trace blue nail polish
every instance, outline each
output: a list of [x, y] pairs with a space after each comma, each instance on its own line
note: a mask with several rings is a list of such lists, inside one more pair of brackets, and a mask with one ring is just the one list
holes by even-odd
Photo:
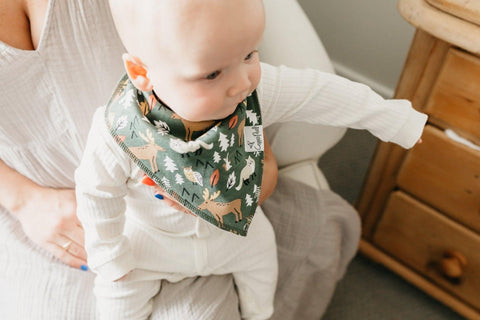
[[88, 269], [89, 269], [87, 265], [82, 265], [80, 269], [84, 271], [88, 271]]
[[162, 200], [165, 198], [160, 194], [155, 194], [155, 197], [158, 199]]

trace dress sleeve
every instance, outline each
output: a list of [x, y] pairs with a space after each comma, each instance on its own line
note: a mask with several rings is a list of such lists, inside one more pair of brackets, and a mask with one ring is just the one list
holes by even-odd
[[126, 274], [134, 268], [134, 257], [128, 239], [123, 233], [125, 218], [125, 210], [126, 206], [124, 198], [127, 191], [126, 185], [130, 170], [130, 161], [113, 139], [107, 130], [104, 119], [104, 108], [99, 108], [95, 113], [91, 129], [88, 136], [86, 148], [80, 165], [75, 172], [77, 207], [77, 213], [85, 231], [85, 245], [88, 256], [89, 267], [106, 280], [115, 280]]
[[262, 117], [264, 126], [279, 122], [294, 121], [367, 130], [380, 139], [387, 142], [393, 142], [405, 148], [411, 148], [420, 138], [427, 119], [426, 115], [413, 109], [409, 100], [390, 99], [384, 99], [367, 86], [333, 74], [311, 69], [294, 69], [283, 66], [277, 67], [262, 63], [262, 77], [257, 90], [262, 109]]

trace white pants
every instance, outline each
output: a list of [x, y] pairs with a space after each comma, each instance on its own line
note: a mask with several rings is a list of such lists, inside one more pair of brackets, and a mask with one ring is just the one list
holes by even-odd
[[135, 269], [122, 280], [115, 282], [107, 281], [98, 276], [95, 281], [95, 292], [100, 319], [147, 319], [152, 311], [153, 297], [161, 290], [162, 280], [176, 282], [188, 277], [232, 273], [238, 290], [242, 319], [268, 319], [273, 312], [273, 304], [278, 272], [277, 255], [273, 228], [259, 207], [255, 215], [246, 238], [210, 226], [208, 235], [202, 238], [196, 236], [182, 237], [173, 237], [160, 231], [156, 232], [148, 231], [141, 225], [131, 222], [126, 224], [125, 232], [131, 242], [137, 264]]

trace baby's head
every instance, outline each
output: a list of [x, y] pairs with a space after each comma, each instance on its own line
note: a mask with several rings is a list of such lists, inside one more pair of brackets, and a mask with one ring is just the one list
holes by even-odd
[[262, 0], [110, 0], [112, 14], [120, 36], [128, 52], [123, 57], [127, 72], [132, 82], [139, 90], [148, 91], [153, 89], [160, 99], [182, 118], [191, 121], [201, 121], [222, 119], [233, 113], [237, 105], [256, 88], [260, 79], [260, 67], [257, 49], [262, 39], [265, 23]]

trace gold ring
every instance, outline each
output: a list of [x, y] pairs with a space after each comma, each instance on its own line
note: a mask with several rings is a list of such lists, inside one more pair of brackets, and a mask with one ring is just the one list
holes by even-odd
[[72, 241], [70, 240], [68, 241], [62, 245], [60, 246], [66, 251], [67, 251], [71, 245], [72, 243]]

